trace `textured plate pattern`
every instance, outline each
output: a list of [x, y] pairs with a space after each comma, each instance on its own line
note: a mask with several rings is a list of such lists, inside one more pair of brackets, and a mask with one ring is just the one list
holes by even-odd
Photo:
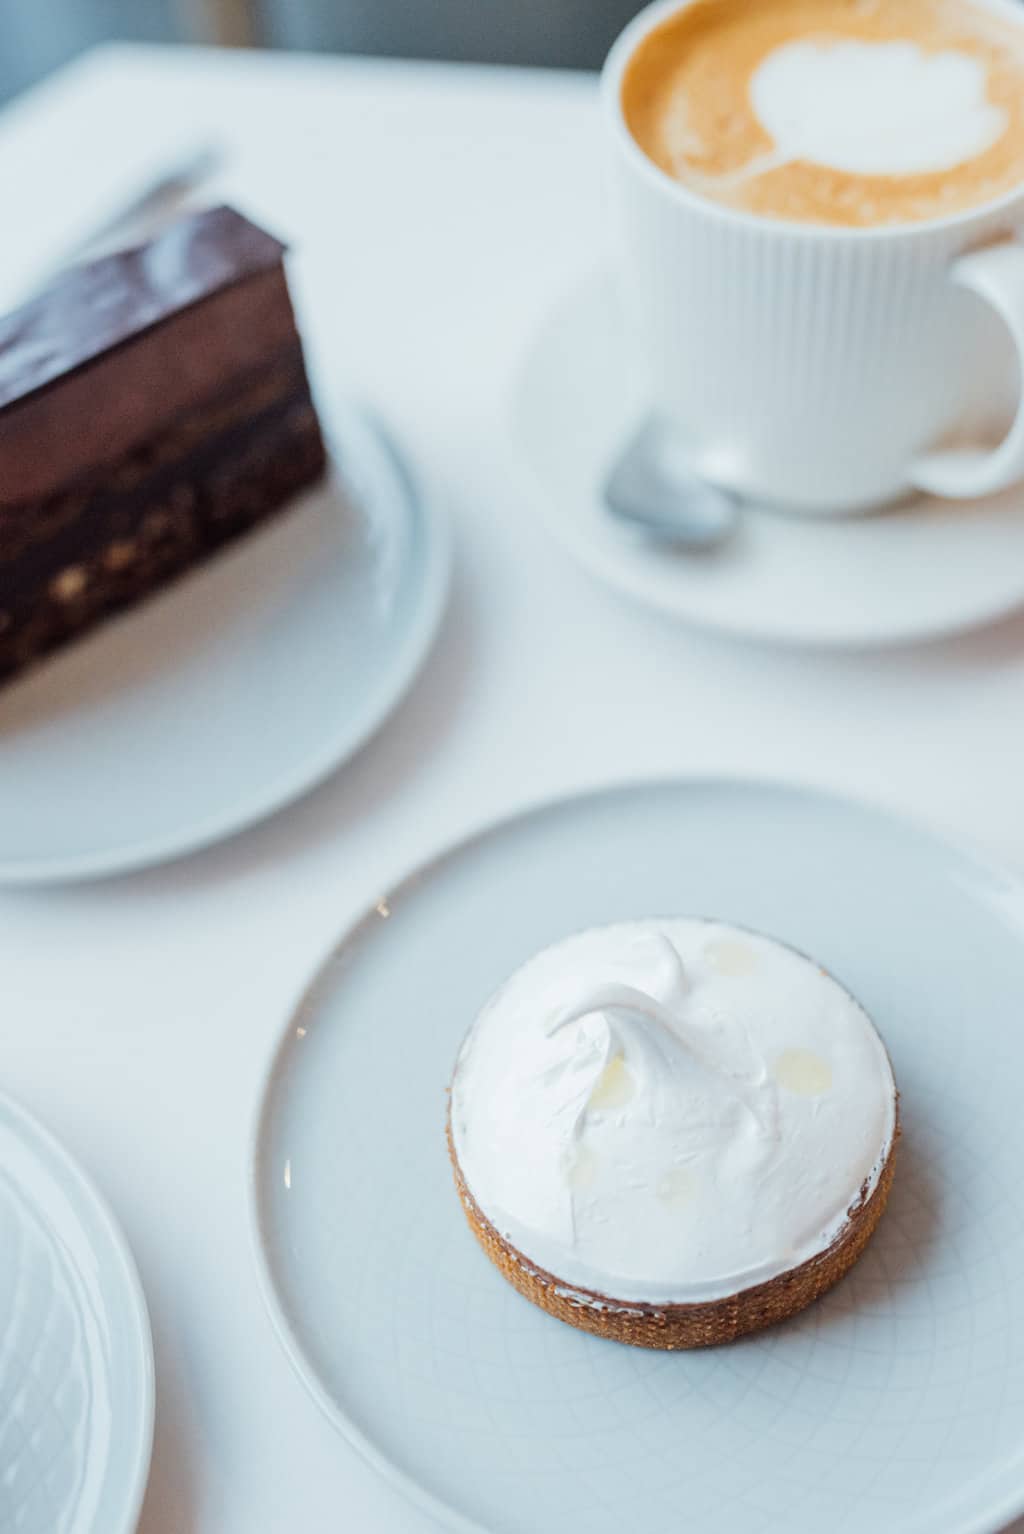
[[148, 1467], [152, 1421], [152, 1367], [148, 1325], [134, 1269], [108, 1214], [54, 1141], [13, 1104], [0, 1100], [0, 1534], [127, 1534], [134, 1528]]
[[[796, 791], [752, 786], [683, 784], [614, 791], [539, 811], [470, 842], [402, 887], [339, 946], [290, 1026], [269, 1080], [254, 1157], [254, 1217], [272, 1315], [297, 1368], [326, 1411], [372, 1460], [451, 1527], [500, 1534], [592, 1533], [811, 1534], [917, 1534], [994, 1529], [1024, 1507], [1024, 1225], [1021, 1203], [1024, 955], [1024, 891], [920, 833], [877, 813]], [[686, 1356], [638, 1352], [576, 1332], [535, 1310], [499, 1279], [465, 1228], [444, 1152], [445, 1087], [461, 1034], [494, 985], [542, 944], [583, 925], [662, 911], [718, 915], [765, 930], [819, 957], [869, 1007], [890, 1047], [903, 1096], [904, 1135], [890, 1208], [863, 1260], [835, 1291], [790, 1324], [730, 1347]]]
[[27, 1534], [53, 1534], [67, 1528], [81, 1491], [87, 1447], [90, 1398], [90, 1363], [79, 1308], [62, 1253], [51, 1232], [41, 1225], [15, 1183], [0, 1173], [0, 1248], [4, 1253], [0, 1314], [5, 1318], [0, 1363], [3, 1392], [0, 1401], [0, 1530], [20, 1530]]

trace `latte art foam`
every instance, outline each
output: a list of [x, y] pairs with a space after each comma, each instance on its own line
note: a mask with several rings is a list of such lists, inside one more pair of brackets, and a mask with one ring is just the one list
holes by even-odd
[[641, 40], [623, 76], [622, 103], [628, 129], [658, 167], [699, 195], [764, 216], [850, 225], [873, 225], [939, 217], [994, 199], [1024, 181], [1024, 28], [965, 0], [722, 0], [694, 0]]
[[1007, 127], [1008, 113], [986, 99], [986, 70], [979, 59], [953, 50], [929, 55], [913, 43], [794, 42], [775, 50], [756, 68], [750, 83], [750, 98], [757, 118], [771, 137], [782, 162], [801, 160], [858, 175], [908, 176], [951, 169], [975, 158], [996, 143]]

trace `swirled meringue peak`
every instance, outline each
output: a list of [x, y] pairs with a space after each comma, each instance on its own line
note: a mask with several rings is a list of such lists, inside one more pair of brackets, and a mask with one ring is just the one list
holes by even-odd
[[769, 1280], [826, 1249], [841, 1233], [852, 1209], [873, 1191], [893, 1145], [897, 1095], [887, 1052], [866, 1013], [841, 985], [811, 960], [775, 940], [724, 923], [674, 918], [626, 922], [577, 933], [544, 950], [523, 965], [485, 1005], [461, 1048], [452, 1084], [450, 1133], [463, 1179], [483, 1215], [526, 1259], [572, 1288], [622, 1301], [680, 1303], [716, 1300]]

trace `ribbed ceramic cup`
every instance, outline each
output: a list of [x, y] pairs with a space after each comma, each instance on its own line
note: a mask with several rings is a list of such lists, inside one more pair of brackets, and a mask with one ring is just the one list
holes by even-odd
[[[655, 167], [628, 133], [621, 105], [622, 73], [647, 32], [694, 0], [662, 0], [641, 12], [619, 37], [603, 71], [604, 116], [611, 142], [623, 299], [654, 409], [666, 414], [685, 433], [700, 473], [742, 492], [810, 513], [828, 514], [870, 507], [918, 488], [943, 496], [972, 498], [998, 490], [1024, 477], [1024, 404], [996, 449], [939, 449], [965, 418], [980, 419], [987, 403], [1005, 395], [1013, 347], [1024, 357], [1024, 252], [1014, 237], [1024, 220], [1024, 184], [998, 200], [941, 220], [853, 229], [788, 222], [748, 214], [699, 198]], [[1020, 28], [1024, 48], [1024, 18], [1015, 0], [983, 0]]]

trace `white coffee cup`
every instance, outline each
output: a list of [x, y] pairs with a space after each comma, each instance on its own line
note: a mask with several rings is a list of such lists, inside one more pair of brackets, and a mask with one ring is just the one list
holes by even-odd
[[[654, 409], [667, 415], [684, 433], [701, 474], [744, 493], [812, 514], [842, 513], [881, 504], [916, 488], [954, 499], [987, 495], [1024, 477], [1024, 399], [998, 447], [958, 449], [939, 446], [966, 416], [1006, 392], [1009, 333], [1024, 376], [1024, 250], [1013, 237], [1024, 220], [1024, 184], [997, 200], [941, 220], [859, 228], [792, 223], [754, 215], [700, 198], [656, 168], [632, 137], [622, 114], [621, 85], [625, 67], [645, 34], [695, 0], [659, 0], [633, 19], [610, 51], [602, 76], [604, 114], [611, 139], [623, 299]], [[1015, 0], [975, 0], [1020, 26], [1024, 42], [1024, 15]]]

